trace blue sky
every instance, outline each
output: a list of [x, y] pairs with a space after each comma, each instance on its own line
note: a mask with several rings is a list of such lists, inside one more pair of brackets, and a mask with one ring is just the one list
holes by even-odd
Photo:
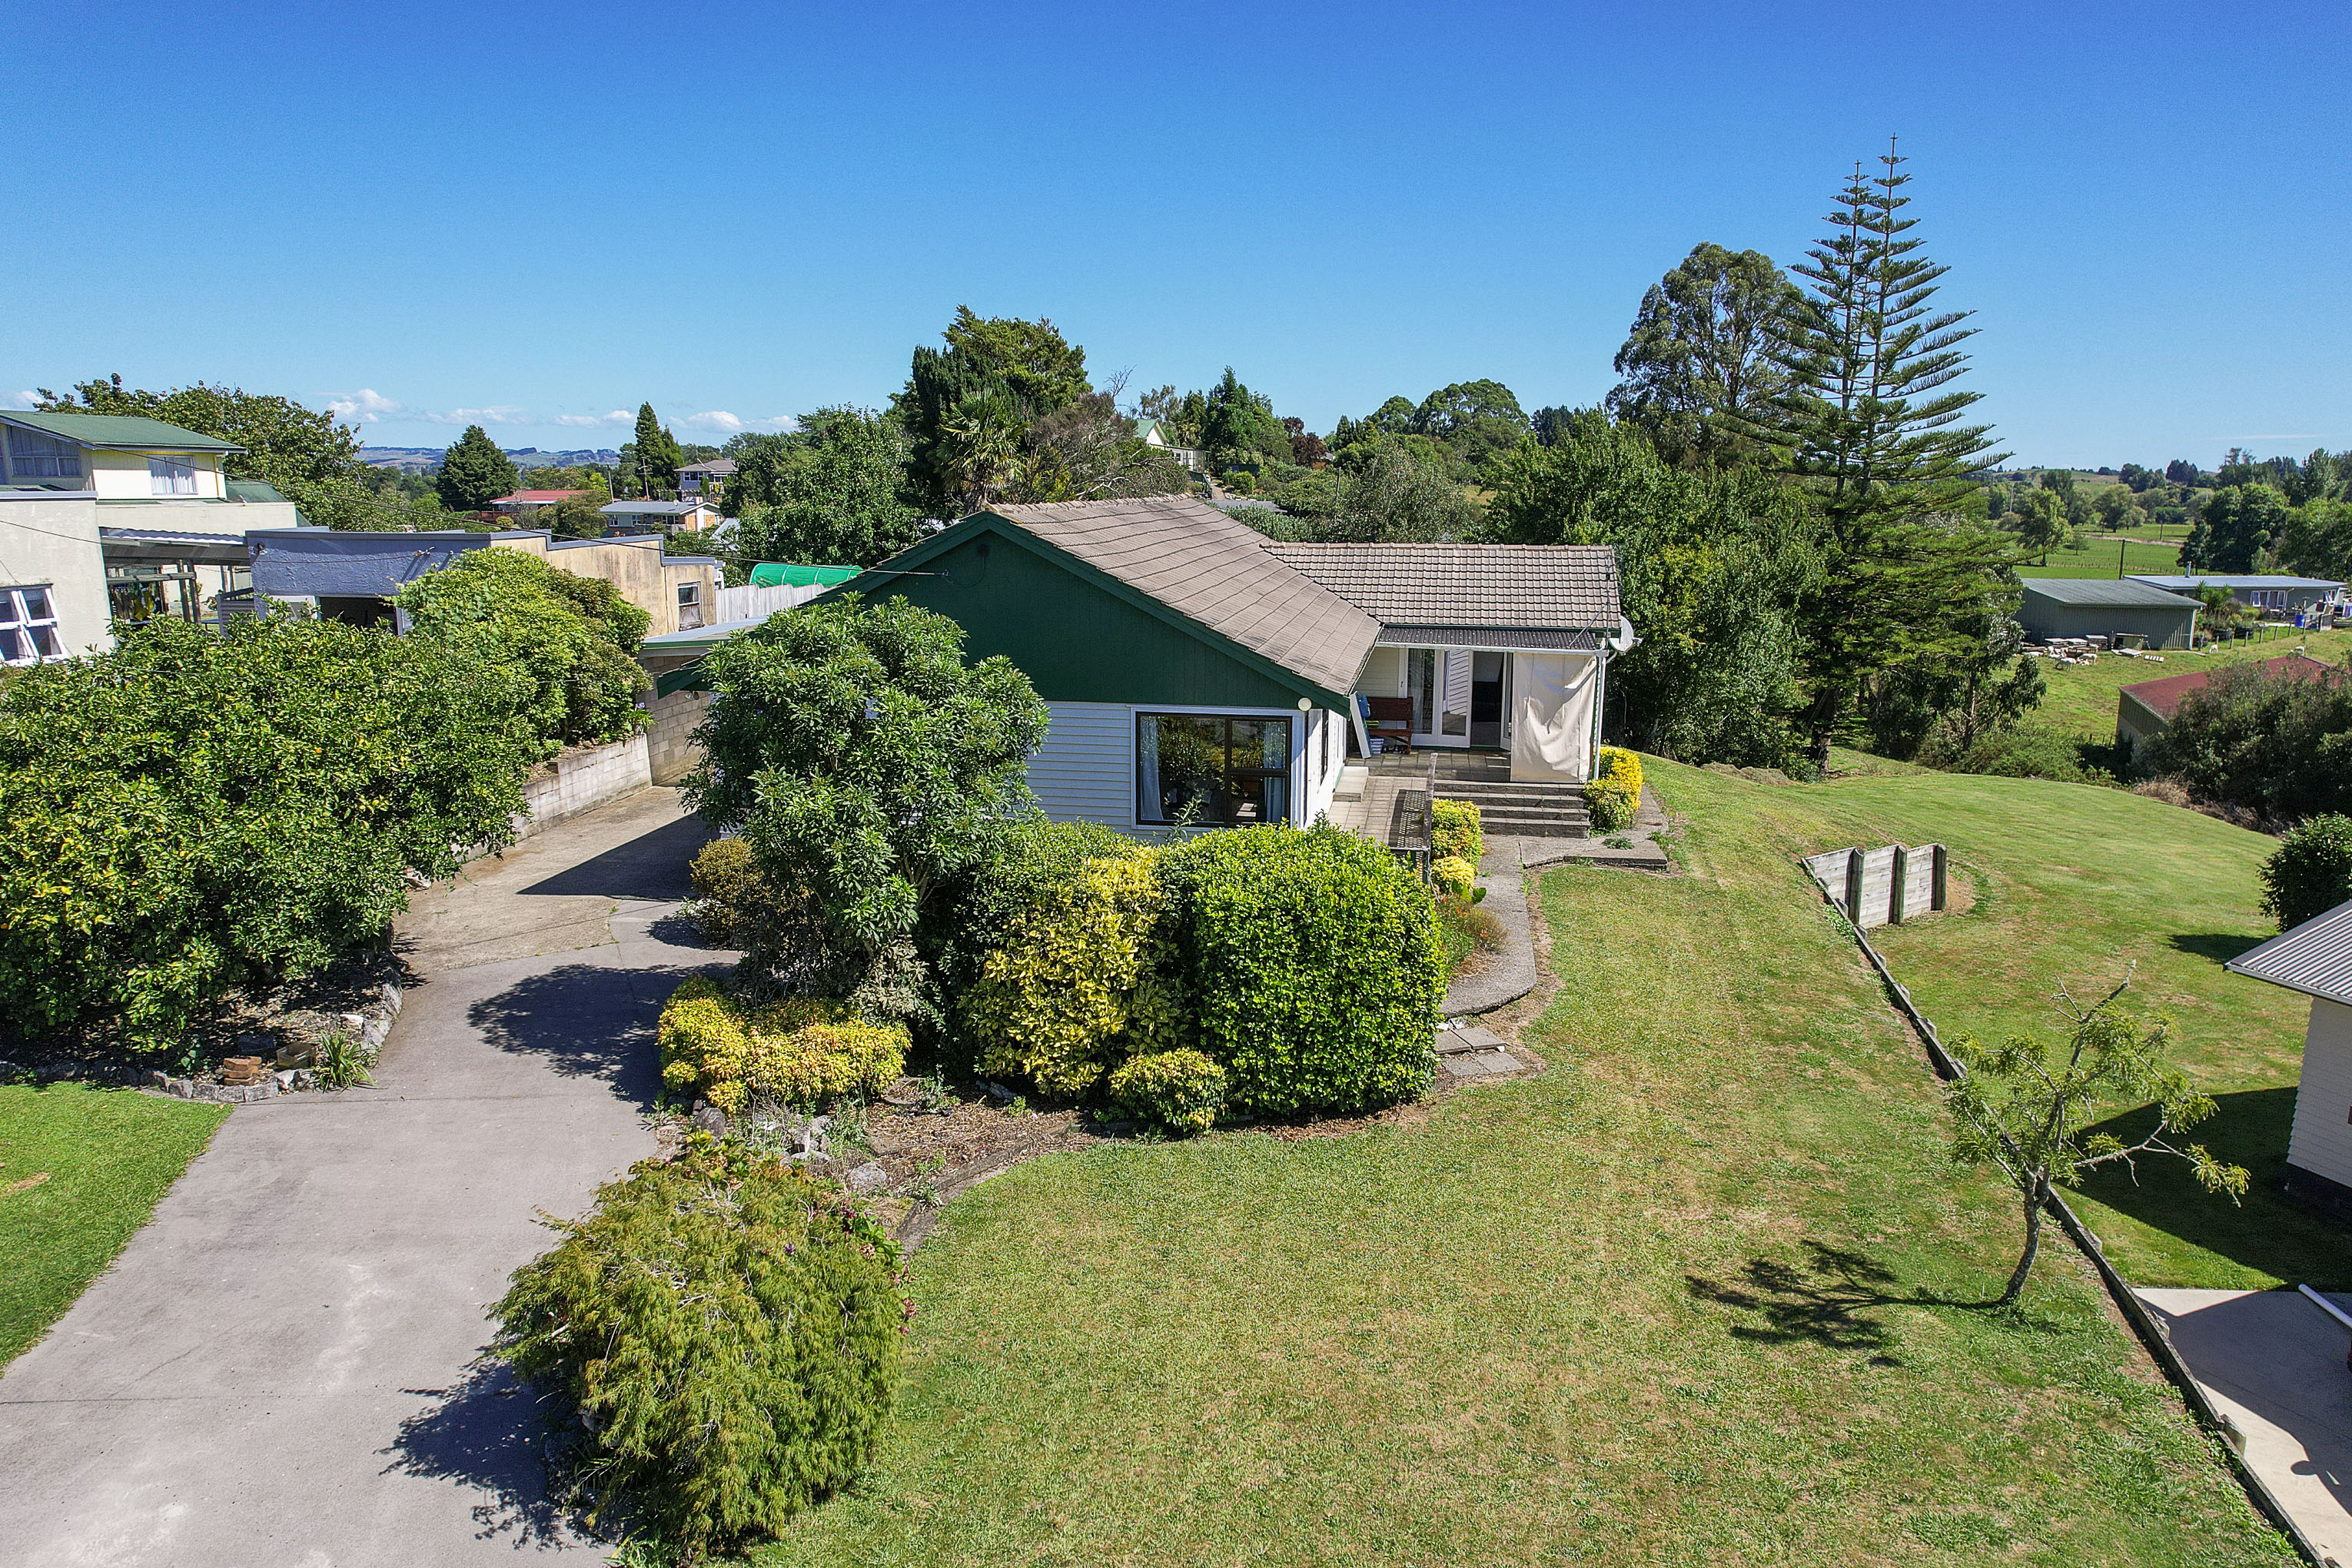
[[444, 446], [472, 417], [509, 446], [617, 446], [646, 398], [688, 438], [713, 439], [830, 402], [882, 403], [961, 302], [987, 314], [1048, 315], [1133, 387], [1206, 384], [1225, 364], [1314, 426], [1460, 379], [1499, 378], [1528, 406], [1597, 401], [1643, 289], [1701, 239], [1798, 258], [1850, 165], [1900, 132], [1929, 254], [1951, 267], [1942, 300], [1978, 312], [1971, 386], [2021, 461], [2088, 464], [2352, 447], [2352, 118], [2344, 114], [2352, 6], [2312, 5], [1316, 7], [731, 5], [15, 5], [10, 52], [54, 68], [12, 74], [15, 216], [0, 227], [0, 268], [14, 306], [0, 334], [0, 398], [110, 372], [151, 387], [206, 378], [354, 408], [372, 443]]

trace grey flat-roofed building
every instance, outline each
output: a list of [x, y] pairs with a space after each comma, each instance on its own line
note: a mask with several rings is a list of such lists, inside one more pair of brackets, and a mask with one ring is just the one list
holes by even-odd
[[2144, 637], [2149, 648], [2186, 648], [2191, 646], [2198, 606], [2195, 601], [2134, 579], [2025, 579], [2019, 619], [2031, 637], [2038, 640], [2122, 635]]
[[2128, 579], [2179, 595], [2193, 596], [2201, 584], [2227, 587], [2238, 602], [2259, 609], [2286, 611], [2307, 610], [2327, 601], [2345, 586], [2342, 583], [2292, 575], [2203, 574], [2134, 574]]

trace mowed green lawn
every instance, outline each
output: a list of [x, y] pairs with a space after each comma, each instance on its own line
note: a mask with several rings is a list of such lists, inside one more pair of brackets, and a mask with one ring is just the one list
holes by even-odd
[[[1687, 874], [1668, 879], [1587, 867], [1549, 873], [1540, 892], [1563, 986], [1527, 1037], [1553, 1064], [1543, 1076], [1453, 1094], [1398, 1125], [1305, 1142], [1240, 1131], [1165, 1145], [1113, 1144], [1028, 1163], [960, 1197], [909, 1272], [919, 1310], [900, 1409], [872, 1473], [759, 1556], [771, 1564], [1612, 1563], [2229, 1563], [2291, 1562], [2106, 1308], [2086, 1268], [2061, 1245], [2015, 1314], [1985, 1310], [2013, 1259], [2017, 1215], [1990, 1182], [1948, 1167], [1938, 1090], [1857, 952], [1792, 858], [1856, 833], [1947, 837], [1971, 868], [2056, 786], [1921, 774], [1781, 788], [1659, 763], [1651, 775], [1685, 828]], [[2183, 873], [2244, 880], [2245, 851], [2200, 818], [2188, 831], [2207, 853]], [[1944, 924], [1953, 947], [2031, 904], [2015, 893]], [[1926, 925], [1906, 933], [1901, 963], [1926, 970]], [[2120, 845], [2079, 876], [2085, 905]], [[2100, 807], [2160, 807], [2100, 794]]]
[[2352, 630], [2303, 631], [2283, 628], [2265, 632], [2262, 637], [2220, 644], [2205, 654], [2171, 649], [2163, 654], [2164, 662], [2105, 656], [2088, 666], [2063, 667], [2045, 661], [2042, 666], [2048, 691], [2032, 718], [2089, 740], [2112, 742], [2116, 731], [2116, 693], [2121, 687], [2183, 673], [2284, 656], [2299, 647], [2327, 662], [2341, 663], [2352, 655]]
[[0, 1087], [0, 1364], [32, 1344], [112, 1260], [223, 1119], [228, 1108], [70, 1085]]
[[2018, 568], [2021, 577], [2115, 578], [2119, 575], [2147, 574], [2171, 574], [2178, 572], [2179, 545], [2149, 542], [2147, 534], [2137, 532], [2127, 538], [2089, 536], [2081, 549], [2053, 549], [2045, 561], [2028, 563]]

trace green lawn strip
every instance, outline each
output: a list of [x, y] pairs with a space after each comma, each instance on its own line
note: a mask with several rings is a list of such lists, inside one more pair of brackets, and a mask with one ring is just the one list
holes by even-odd
[[41, 1088], [0, 1086], [0, 1364], [27, 1348], [66, 1310], [91, 1279], [107, 1268], [226, 1114], [226, 1107], [63, 1084]]
[[2147, 535], [2137, 533], [2125, 537], [2094, 536], [2087, 538], [2081, 549], [2053, 549], [2046, 561], [2028, 563], [2018, 568], [2021, 577], [2106, 578], [2141, 574], [2173, 574], [2179, 572], [2179, 545], [2148, 542]]
[[772, 1563], [2224, 1563], [2289, 1561], [2062, 1247], [2016, 1316], [1969, 1306], [1999, 1292], [2018, 1226], [1990, 1183], [1948, 1167], [1937, 1088], [1853, 947], [1788, 857], [1788, 843], [1825, 830], [1817, 802], [1910, 780], [1780, 788], [1660, 763], [1666, 802], [1687, 818], [1692, 875], [1666, 879], [1591, 867], [1549, 873], [1539, 889], [1565, 987], [1528, 1038], [1555, 1063], [1545, 1076], [1449, 1096], [1408, 1123], [1303, 1142], [1245, 1132], [1170, 1145], [1111, 1145], [1028, 1163], [959, 1198], [909, 1275], [919, 1309], [899, 1415], [869, 1478], [803, 1519], [759, 1560]]
[[2299, 647], [2331, 663], [2342, 663], [2352, 651], [2352, 630], [2306, 631], [2281, 628], [2265, 632], [2262, 637], [2221, 644], [2209, 653], [2167, 651], [2163, 662], [2105, 656], [2087, 666], [2061, 667], [2046, 661], [2042, 665], [2047, 689], [2043, 700], [2029, 719], [2101, 743], [2113, 742], [2116, 734], [2117, 691], [2121, 687], [2185, 673], [2286, 656]]

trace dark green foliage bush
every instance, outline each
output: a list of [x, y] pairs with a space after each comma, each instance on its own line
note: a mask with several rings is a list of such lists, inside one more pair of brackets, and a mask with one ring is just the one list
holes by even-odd
[[467, 552], [447, 567], [408, 584], [398, 601], [417, 637], [445, 642], [482, 666], [521, 674], [532, 683], [530, 702], [518, 712], [517, 723], [547, 757], [566, 745], [610, 742], [635, 733], [643, 721], [637, 700], [651, 689], [651, 681], [632, 656], [650, 622], [646, 612], [625, 601], [610, 583], [562, 571], [520, 550], [491, 547]]
[[1924, 763], [1945, 771], [2005, 777], [2053, 779], [2066, 782], [2108, 783], [2112, 776], [2084, 760], [2084, 745], [2079, 737], [2049, 726], [2025, 723], [2005, 725], [1980, 732], [1966, 749], [1950, 750], [1932, 742], [1918, 758]]
[[434, 640], [286, 617], [235, 621], [222, 636], [169, 619], [125, 633], [112, 653], [18, 671], [0, 688], [0, 1029], [26, 1037], [109, 1020], [126, 1044], [165, 1047], [234, 985], [309, 973], [352, 948], [378, 940], [406, 901], [405, 869], [439, 879], [454, 871], [459, 847], [509, 841], [532, 748], [513, 721], [530, 696], [528, 679]]
[[2263, 909], [2276, 919], [2284, 931], [2352, 899], [2352, 817], [2338, 814], [2327, 814], [2306, 820], [2283, 836], [2279, 847], [2267, 858], [2261, 874], [2265, 889]]
[[1234, 1107], [1275, 1115], [1318, 1111], [1350, 1112], [1407, 1100], [1425, 1089], [1435, 1069], [1434, 1034], [1444, 988], [1445, 963], [1431, 894], [1387, 849], [1348, 832], [1270, 826], [1209, 834], [1163, 850], [1155, 861], [1169, 900], [1163, 928], [1171, 975], [1185, 1000], [1196, 1045], [1225, 1069]]
[[2246, 807], [2280, 821], [2352, 811], [2352, 680], [2337, 670], [2315, 670], [2282, 677], [2244, 666], [2217, 673], [2209, 686], [2185, 699], [2170, 725], [2139, 747], [2137, 762], [2148, 773], [2175, 775], [2198, 798]]
[[1226, 1100], [1227, 1075], [1213, 1059], [1196, 1049], [1181, 1048], [1132, 1058], [1111, 1073], [1107, 1087], [1111, 1104], [1132, 1119], [1180, 1137], [1202, 1132], [1213, 1127]]
[[795, 1512], [847, 1484], [869, 1459], [890, 1410], [908, 1304], [898, 1289], [897, 1249], [882, 1229], [832, 1190], [785, 1165], [700, 1135], [676, 1162], [646, 1161], [599, 1191], [594, 1207], [583, 1220], [553, 1224], [562, 1240], [520, 1271], [494, 1312], [500, 1328], [492, 1352], [529, 1380], [562, 1391], [586, 1417], [588, 1458], [580, 1468], [599, 1514], [616, 1513], [694, 1553], [774, 1537]]

